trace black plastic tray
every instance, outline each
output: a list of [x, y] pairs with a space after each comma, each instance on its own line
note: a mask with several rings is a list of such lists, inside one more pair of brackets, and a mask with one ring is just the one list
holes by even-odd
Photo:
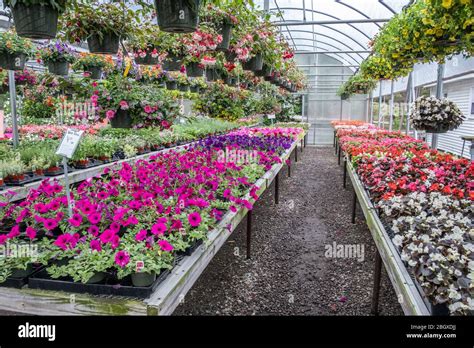
[[22, 278], [12, 277], [8, 277], [5, 282], [1, 283], [0, 282], [0, 287], [4, 287], [20, 289], [27, 285], [29, 281], [29, 278], [33, 276], [39, 272], [44, 268], [44, 266], [40, 266], [35, 269], [27, 276]]
[[135, 287], [132, 285], [130, 277], [127, 277], [122, 280], [120, 284], [115, 284], [109, 283], [111, 278], [107, 278], [102, 283], [94, 284], [86, 284], [74, 282], [70, 279], [65, 278], [61, 279], [52, 279], [45, 269], [29, 278], [28, 286], [32, 289], [36, 289], [58, 291], [62, 291], [76, 293], [87, 293], [93, 295], [111, 295], [144, 299], [150, 297], [153, 292], [157, 287], [171, 272], [169, 269], [162, 272], [151, 286], [147, 287]]
[[6, 186], [13, 186], [13, 187], [17, 186], [21, 186], [34, 182], [43, 180], [45, 178], [42, 176], [25, 176], [25, 179], [20, 181], [6, 182], [5, 183]]

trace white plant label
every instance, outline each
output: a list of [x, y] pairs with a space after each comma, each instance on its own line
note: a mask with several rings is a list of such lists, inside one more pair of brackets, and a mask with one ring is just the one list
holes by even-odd
[[68, 129], [65, 134], [61, 143], [56, 153], [56, 154], [67, 158], [70, 159], [72, 158], [79, 144], [79, 143], [84, 131], [77, 131], [72, 129]]
[[266, 117], [268, 117], [268, 119], [272, 120], [276, 118], [275, 114], [270, 114]]

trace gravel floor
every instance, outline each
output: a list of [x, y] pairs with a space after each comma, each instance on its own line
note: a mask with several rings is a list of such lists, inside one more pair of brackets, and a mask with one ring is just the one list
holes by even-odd
[[[291, 178], [286, 177], [286, 170], [280, 174], [280, 205], [274, 206], [272, 192], [268, 190], [254, 208], [252, 260], [245, 260], [245, 222], [241, 224], [218, 253], [175, 312], [175, 315], [370, 315], [373, 265], [375, 247], [365, 223], [362, 212], [358, 211], [357, 223], [353, 225], [350, 220], [352, 189], [349, 184], [347, 190], [342, 189], [342, 167], [338, 167], [333, 147], [313, 148], [308, 147], [300, 157], [300, 161], [293, 165]], [[384, 270], [379, 308], [381, 315], [404, 315]], [[338, 245], [357, 245], [359, 252], [354, 258], [327, 257], [327, 246]]]

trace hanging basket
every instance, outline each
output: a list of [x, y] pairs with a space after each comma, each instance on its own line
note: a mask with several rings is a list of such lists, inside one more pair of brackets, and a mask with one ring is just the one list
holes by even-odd
[[199, 14], [198, 16], [200, 0], [155, 0], [155, 8], [156, 6], [158, 24], [161, 30], [165, 32], [176, 33], [188, 33], [196, 31], [199, 21]]
[[180, 71], [182, 66], [182, 58], [170, 53], [169, 53], [167, 57], [163, 63], [163, 70], [168, 71]]
[[47, 63], [48, 71], [52, 74], [58, 75], [61, 76], [67, 76], [69, 72], [69, 62], [65, 61], [53, 61]]
[[99, 54], [117, 54], [119, 47], [119, 37], [114, 33], [103, 33], [102, 37], [96, 34], [91, 35], [87, 40], [90, 53]]
[[178, 87], [179, 91], [184, 92], [188, 92], [189, 90], [189, 85], [185, 84], [179, 84]]
[[139, 57], [141, 56], [135, 57], [135, 63], [139, 65], [151, 65], [151, 66], [159, 64], [159, 57], [154, 57], [149, 53], [151, 52], [147, 52], [147, 55], [144, 57]]
[[237, 84], [237, 79], [233, 77], [227, 77], [225, 78], [225, 82], [228, 86], [232, 86], [235, 87]]
[[13, 16], [16, 31], [19, 36], [34, 39], [52, 39], [56, 37], [59, 12], [50, 5], [44, 5], [36, 4], [26, 5], [17, 1], [15, 6], [11, 9]]
[[222, 41], [217, 47], [218, 52], [219, 51], [225, 51], [229, 50], [232, 33], [232, 29], [233, 27], [231, 23], [225, 22], [224, 22], [222, 26], [219, 30], [219, 34], [222, 35], [223, 40]]
[[436, 127], [426, 127], [420, 130], [424, 131], [428, 133], [436, 134], [440, 134], [447, 133], [450, 129], [450, 127], [445, 125], [440, 125]]
[[206, 71], [206, 75], [207, 81], [212, 82], [219, 80], [221, 77], [220, 73], [217, 68], [207, 68]]
[[235, 52], [231, 51], [227, 51], [226, 53], [225, 51], [225, 57], [228, 62], [235, 62], [236, 58], [237, 58], [237, 54]]
[[87, 71], [90, 75], [90, 78], [93, 79], [101, 79], [102, 73], [102, 68], [98, 67], [87, 67], [85, 70], [86, 73]]
[[113, 129], [114, 128], [128, 129], [132, 128], [132, 119], [127, 110], [123, 110], [121, 109], [116, 112], [114, 117], [110, 120], [110, 123]]
[[26, 59], [26, 55], [22, 54], [11, 54], [7, 52], [1, 52], [0, 55], [0, 68], [2, 68], [8, 70], [23, 70], [25, 65]]
[[266, 77], [264, 78], [268, 81], [270, 80], [267, 80], [267, 76], [269, 78], [271, 77], [273, 72], [273, 68], [272, 67], [267, 65], [268, 64], [263, 64], [263, 66], [262, 70], [257, 71], [256, 70], [255, 75], [261, 77]]
[[200, 86], [190, 86], [190, 92], [193, 93], [199, 93], [200, 91]]
[[258, 54], [243, 64], [243, 69], [247, 71], [255, 71], [253, 72], [261, 71], [263, 68], [263, 57], [261, 53], [258, 53]]
[[178, 88], [178, 86], [177, 81], [166, 81], [166, 88], [169, 90], [177, 90]]
[[186, 65], [186, 70], [188, 78], [189, 77], [202, 77], [204, 73], [204, 70], [199, 63], [193, 62]]

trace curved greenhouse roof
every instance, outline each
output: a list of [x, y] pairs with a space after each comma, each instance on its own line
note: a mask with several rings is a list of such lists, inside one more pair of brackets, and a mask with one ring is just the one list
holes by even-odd
[[257, 0], [256, 2], [262, 9], [266, 8], [272, 12], [273, 21], [280, 26], [283, 33], [296, 52], [303, 54], [307, 52], [314, 52], [326, 54], [340, 61], [345, 65], [355, 68], [370, 54], [368, 44], [383, 25], [396, 13], [400, 12], [404, 6], [408, 4], [410, 0], [341, 0], [327, 1], [303, 0]]

